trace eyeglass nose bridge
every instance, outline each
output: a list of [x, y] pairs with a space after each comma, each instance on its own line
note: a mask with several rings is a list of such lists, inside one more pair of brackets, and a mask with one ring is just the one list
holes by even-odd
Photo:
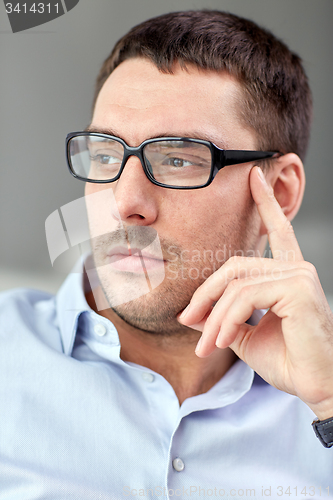
[[[124, 169], [129, 158], [133, 156], [137, 157], [140, 161], [144, 172], [147, 178], [153, 183], [154, 176], [153, 178], [152, 168], [148, 160], [143, 158], [143, 152], [144, 144], [137, 147], [133, 147], [129, 146], [125, 143], [123, 143], [124, 151], [124, 155], [122, 163], [119, 172], [117, 176], [117, 180], [119, 179]], [[148, 165], [145, 164], [148, 163]]]

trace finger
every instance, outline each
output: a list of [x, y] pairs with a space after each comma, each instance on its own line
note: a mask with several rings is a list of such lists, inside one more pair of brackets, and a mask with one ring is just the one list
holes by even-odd
[[[225, 348], [234, 342], [238, 334], [239, 327], [245, 322], [255, 309], [268, 309], [282, 320], [284, 325], [283, 331], [285, 344], [290, 347], [290, 352], [296, 352], [298, 356], [308, 340], [305, 331], [308, 324], [307, 314], [301, 306], [305, 299], [307, 303], [315, 288], [314, 284], [308, 276], [302, 276], [301, 274], [297, 276], [290, 276], [274, 282], [270, 281], [265, 284], [252, 284], [244, 285], [235, 298], [225, 315], [216, 343], [220, 347]], [[313, 333], [309, 338], [313, 340]], [[305, 294], [304, 289], [308, 289]], [[306, 310], [310, 311], [311, 307]], [[300, 346], [300, 338], [302, 341]]]
[[[269, 277], [263, 276], [255, 280], [249, 278], [241, 280], [235, 280], [229, 285], [224, 294], [217, 303], [205, 323], [200, 343], [197, 344], [196, 353], [199, 357], [204, 357], [210, 354], [214, 349], [216, 345], [221, 348], [227, 347], [234, 341], [235, 327], [246, 323], [252, 315], [255, 309], [268, 308], [269, 306], [267, 300], [266, 292], [272, 281]], [[261, 307], [254, 305], [254, 297], [250, 295], [257, 292], [258, 288], [265, 301], [265, 306]], [[234, 322], [234, 315], [237, 314], [237, 323]]]
[[[203, 329], [202, 339], [200, 343], [200, 349], [196, 350], [198, 355], [208, 355], [214, 348], [215, 343], [222, 348], [228, 347], [234, 340], [237, 331], [242, 324], [249, 320], [255, 309], [266, 309], [270, 308], [275, 311], [278, 301], [282, 298], [283, 287], [288, 287], [288, 292], [290, 295], [293, 286], [299, 278], [306, 279], [313, 282], [310, 271], [306, 271], [302, 268], [285, 270], [277, 277], [272, 279], [272, 275], [263, 275], [259, 276], [255, 279], [249, 277], [241, 280], [234, 280], [227, 288], [224, 294], [217, 303], [207, 319]], [[238, 321], [233, 321], [235, 317]], [[279, 315], [282, 312], [277, 311]]]
[[267, 184], [265, 177], [262, 171], [259, 167], [255, 166], [251, 171], [250, 176], [250, 185], [253, 198], [256, 204], [261, 218], [266, 228], [270, 245], [274, 259], [295, 261], [304, 260], [291, 224], [283, 212], [279, 204], [274, 195], [272, 187]]
[[[209, 316], [211, 312], [212, 308], [210, 308], [209, 312], [199, 321], [196, 323], [191, 323], [190, 325], [186, 325], [188, 326], [192, 329], [197, 330], [202, 332], [206, 323], [207, 319]], [[180, 321], [180, 316], [182, 314], [177, 315], [177, 320]]]
[[280, 279], [283, 272], [299, 272], [307, 264], [303, 261], [296, 264], [285, 261], [271, 259], [240, 257], [231, 257], [219, 270], [214, 273], [197, 289], [192, 298], [189, 305], [179, 318], [180, 322], [189, 326], [202, 320], [202, 319], [216, 302], [220, 299], [228, 285], [234, 280], [249, 278], [255, 279], [263, 275], [267, 276], [271, 279]]

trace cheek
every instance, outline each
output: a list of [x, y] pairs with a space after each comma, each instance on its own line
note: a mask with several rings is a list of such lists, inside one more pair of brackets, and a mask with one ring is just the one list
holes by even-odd
[[212, 192], [211, 197], [216, 200], [216, 208], [221, 207], [225, 208], [232, 207], [235, 209], [235, 213], [241, 213], [243, 207], [248, 205], [251, 200], [252, 203], [252, 197], [250, 189], [249, 176], [252, 166], [238, 165], [226, 167], [219, 172], [212, 183], [213, 192]]
[[167, 223], [172, 225], [173, 229], [177, 231], [177, 235], [181, 238], [196, 237], [205, 233], [218, 224], [222, 226], [229, 225], [231, 222], [244, 217], [249, 207], [252, 203], [252, 198], [249, 185], [249, 174], [252, 167], [240, 166], [236, 165], [225, 168], [219, 172], [211, 184], [206, 188], [190, 191], [182, 191], [173, 193], [165, 199], [160, 215], [168, 213], [169, 217]]
[[185, 238], [197, 236], [196, 232], [201, 231], [207, 219], [207, 210], [210, 210], [207, 204], [209, 197], [203, 195], [204, 188], [203, 190], [189, 191], [179, 191], [169, 198], [164, 200], [164, 203], [160, 205], [160, 209], [159, 216], [161, 224], [167, 228], [169, 232], [175, 234], [180, 241]]
[[107, 189], [110, 189], [111, 184], [100, 184], [88, 182], [85, 185], [85, 194], [86, 196], [100, 192], [102, 192]]
[[112, 187], [108, 183], [102, 186], [94, 183], [86, 183], [85, 190], [85, 201], [90, 231], [91, 238], [102, 236], [110, 233], [119, 228], [119, 222], [120, 218], [119, 213], [114, 196]]

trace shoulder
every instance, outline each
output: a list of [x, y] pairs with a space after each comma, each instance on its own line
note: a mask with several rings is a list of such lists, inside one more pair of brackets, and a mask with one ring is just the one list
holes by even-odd
[[45, 303], [50, 306], [54, 297], [54, 296], [45, 292], [29, 289], [15, 289], [0, 293], [0, 324], [4, 321], [7, 323], [16, 323], [20, 321], [26, 322], [32, 316], [40, 315], [41, 308], [45, 310]]
[[41, 300], [49, 299], [54, 296], [51, 294], [46, 292], [33, 289], [23, 288], [15, 288], [17, 289], [12, 289], [0, 293], [0, 309], [4, 306], [10, 305], [14, 305], [15, 303], [26, 304], [30, 304], [32, 305]]
[[55, 299], [54, 295], [41, 291], [29, 289], [14, 289], [0, 294], [0, 340], [8, 341], [26, 338], [32, 337], [43, 342], [58, 350], [61, 345], [60, 338], [60, 334], [57, 322]]

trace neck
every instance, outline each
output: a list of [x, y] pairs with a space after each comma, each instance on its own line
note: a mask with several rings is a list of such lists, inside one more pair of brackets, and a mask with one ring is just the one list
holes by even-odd
[[128, 324], [111, 309], [97, 311], [95, 305], [92, 293], [90, 291], [86, 296], [89, 305], [94, 310], [111, 321], [117, 329], [121, 345], [121, 351], [120, 355], [122, 360], [132, 362], [150, 369], [164, 377], [173, 388], [180, 404], [186, 399], [207, 392], [225, 374], [237, 359], [235, 355], [231, 349], [216, 349], [208, 358], [198, 358], [195, 353], [195, 347], [202, 333], [179, 324], [181, 335], [172, 335], [154, 334], [140, 330]]

